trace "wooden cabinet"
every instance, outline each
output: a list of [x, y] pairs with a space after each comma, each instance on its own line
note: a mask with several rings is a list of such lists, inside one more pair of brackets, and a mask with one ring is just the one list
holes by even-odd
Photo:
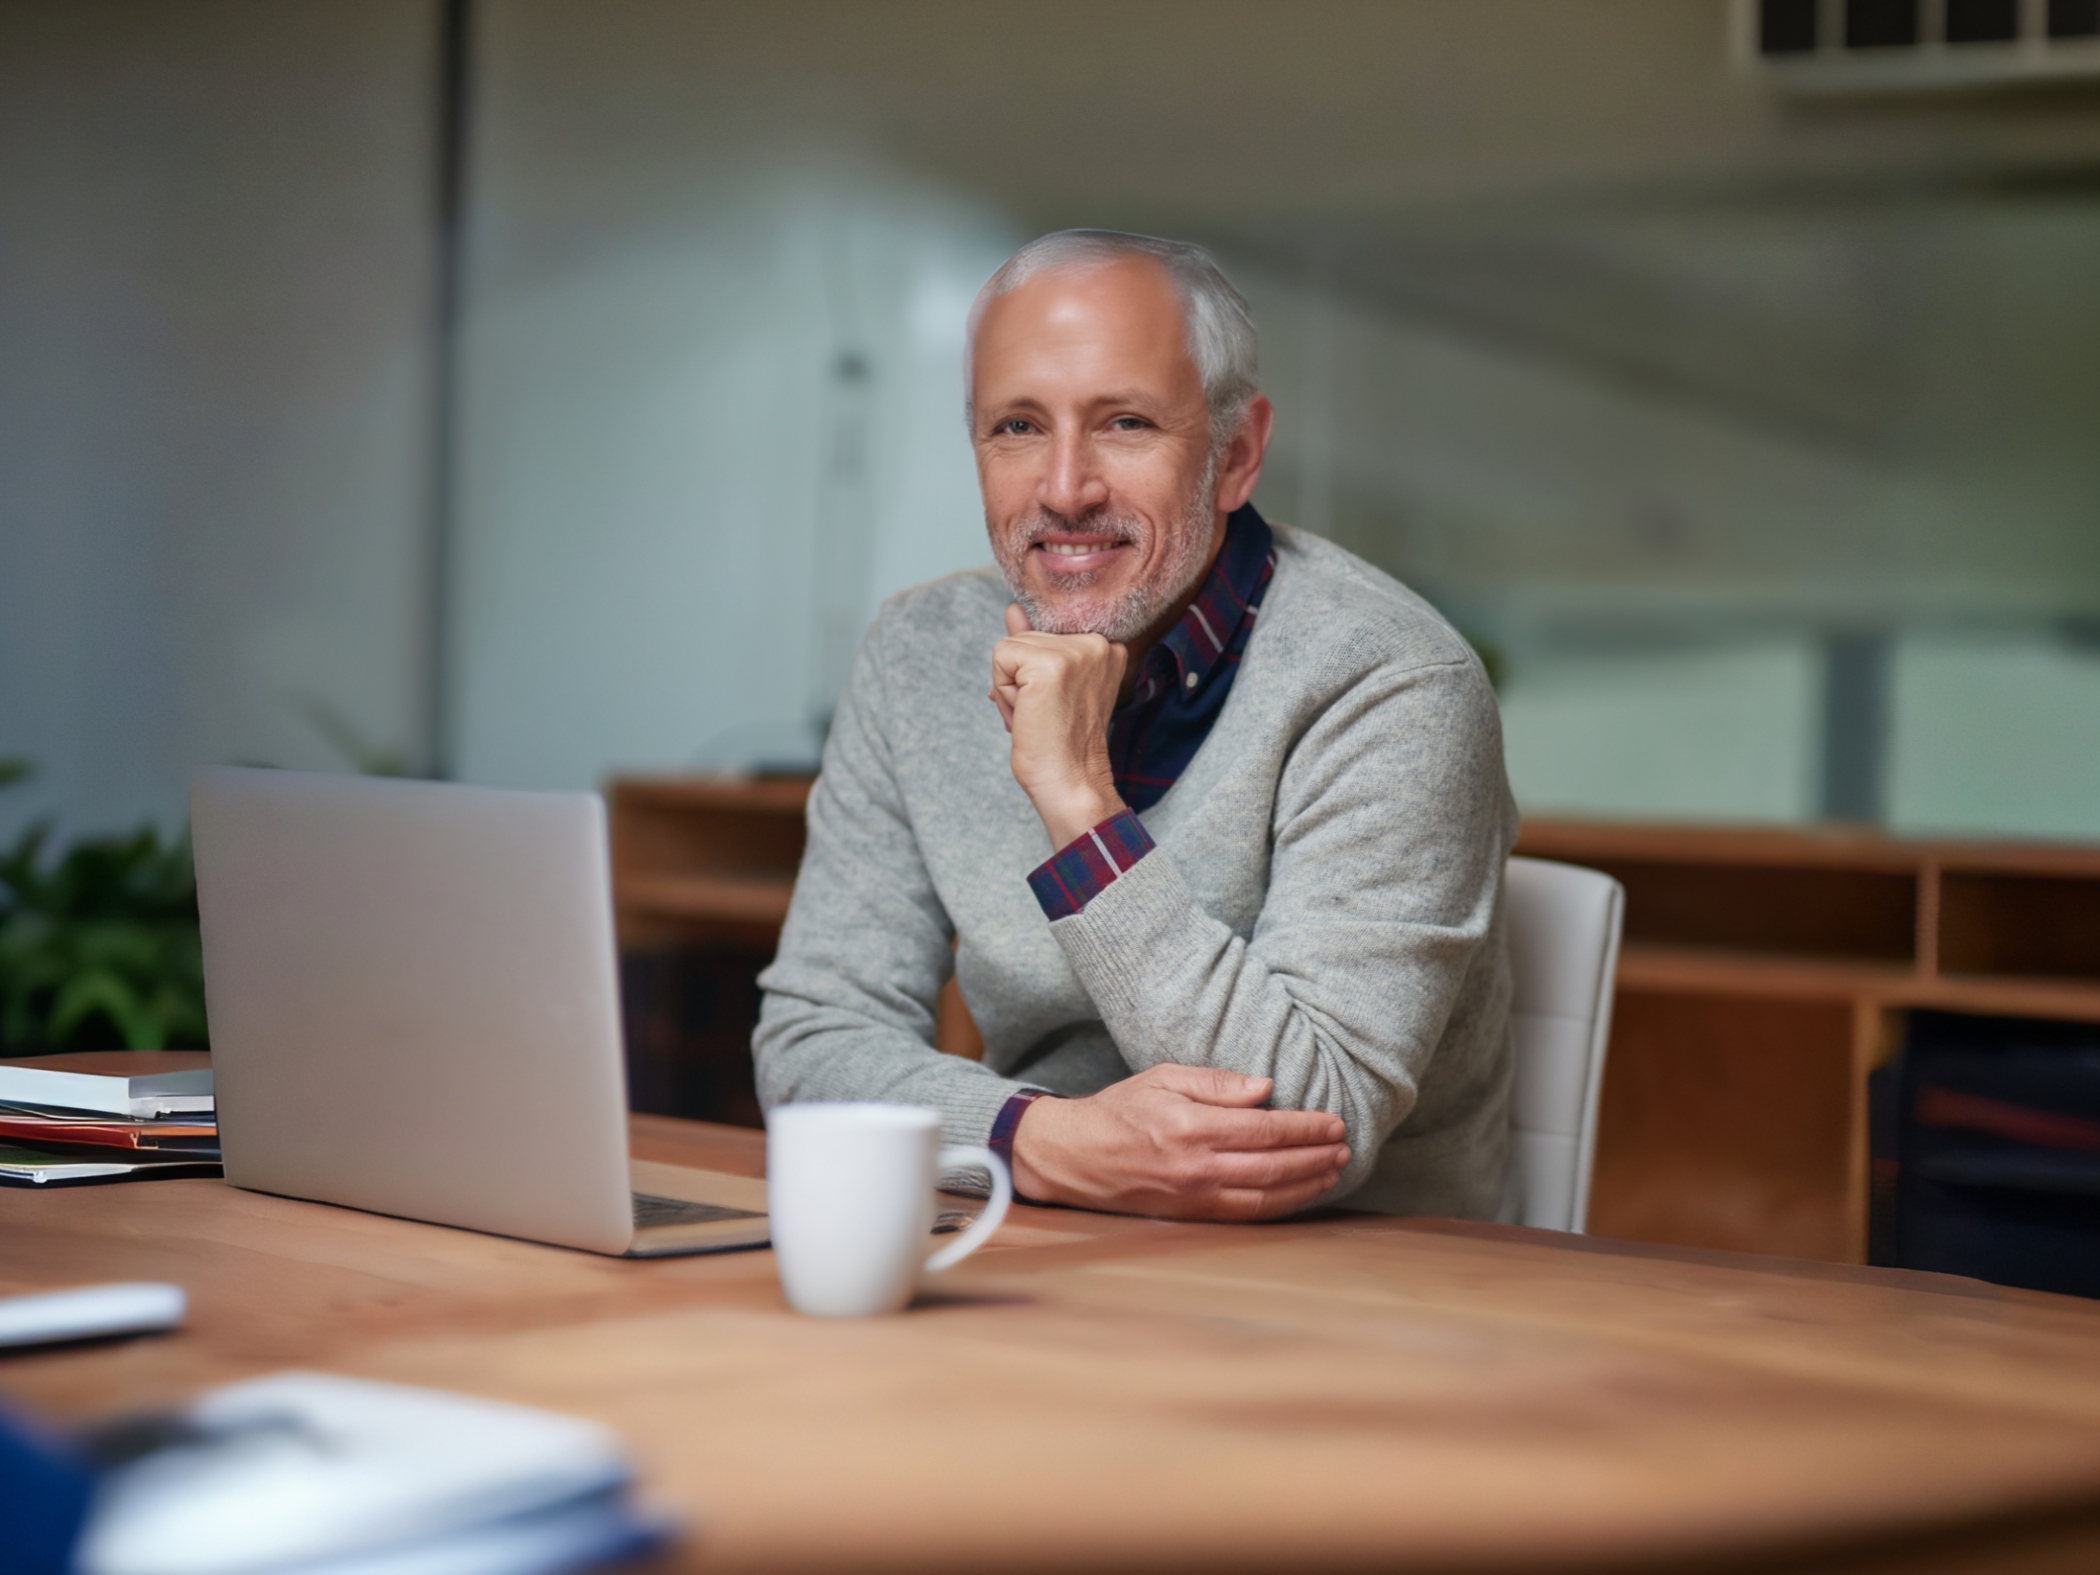
[[[1900, 1047], [1906, 1013], [1915, 1007], [2100, 1022], [2100, 848], [1908, 841], [1861, 831], [1711, 828], [1542, 820], [1526, 823], [1518, 851], [1609, 871], [1627, 887], [1627, 926], [1600, 1120], [1589, 1229], [1606, 1236], [1853, 1262], [1864, 1261], [1869, 1173], [1865, 1092], [1868, 1073]], [[702, 947], [755, 973], [776, 946], [802, 850], [806, 779], [622, 778], [610, 786], [617, 919], [629, 953]], [[951, 983], [940, 1001], [938, 1043], [951, 1053], [981, 1054], [973, 1023]], [[738, 1054], [734, 1024], [715, 1033], [713, 1055]]]
[[2100, 1021], [2100, 848], [1900, 840], [1857, 830], [1728, 829], [1541, 820], [1525, 824], [1520, 852], [1606, 870], [1627, 886], [1626, 930], [1602, 1101], [1589, 1227], [1597, 1235], [1864, 1262], [1868, 1198], [1867, 1074], [1901, 1048], [1906, 1012], [1923, 1007], [1992, 1015]]

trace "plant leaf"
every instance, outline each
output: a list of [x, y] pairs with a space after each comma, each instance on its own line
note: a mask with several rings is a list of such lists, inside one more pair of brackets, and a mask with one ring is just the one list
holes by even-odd
[[100, 1011], [115, 1024], [129, 1049], [163, 1049], [165, 1037], [158, 1014], [139, 998], [127, 981], [108, 968], [94, 967], [72, 975], [58, 991], [50, 1023], [50, 1042], [63, 1043], [93, 1014]]

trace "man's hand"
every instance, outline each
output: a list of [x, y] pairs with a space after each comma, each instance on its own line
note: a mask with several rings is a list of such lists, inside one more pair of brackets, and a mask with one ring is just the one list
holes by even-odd
[[1009, 633], [994, 649], [991, 696], [1012, 736], [1011, 765], [1014, 776], [1040, 814], [1055, 848], [1061, 849], [1125, 806], [1115, 788], [1107, 750], [1107, 726], [1118, 696], [1127, 657], [1126, 648], [1093, 634], [1058, 635], [1033, 632], [1019, 606], [1008, 606], [1005, 617]]
[[1175, 1218], [1251, 1220], [1285, 1214], [1309, 1205], [1333, 1188], [1349, 1158], [1342, 1119], [1326, 1111], [1262, 1110], [1272, 1082], [1214, 1068], [1159, 1064], [1083, 1099], [1040, 1098], [1027, 1107], [1015, 1132], [1012, 1151], [1015, 1189], [1029, 1198], [1104, 1210]]

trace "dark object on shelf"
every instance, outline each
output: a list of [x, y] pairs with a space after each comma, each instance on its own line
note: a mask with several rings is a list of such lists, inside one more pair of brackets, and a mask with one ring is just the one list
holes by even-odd
[[1900, 1261], [1896, 1224], [1901, 1169], [1898, 1157], [1902, 1116], [1899, 1064], [1893, 1063], [1876, 1068], [1869, 1074], [1867, 1091], [1870, 1163], [1867, 1263], [1878, 1266], [1897, 1266]]
[[2021, 0], [1946, 0], [1944, 36], [1948, 43], [2010, 42], [2018, 38]]
[[2100, 0], [2048, 0], [2047, 33], [2052, 38], [2100, 37]]
[[771, 949], [717, 943], [655, 946], [627, 950], [620, 959], [630, 1108], [636, 1111], [756, 1127], [764, 1124], [755, 1089], [750, 1043], [760, 1004], [757, 975], [771, 961]]
[[1819, 0], [1760, 0], [1758, 50], [1765, 55], [1811, 52], [1817, 48]]
[[1877, 1075], [1872, 1126], [1875, 1216], [1869, 1227], [1875, 1263], [1975, 1276], [2006, 1285], [2100, 1297], [2100, 1025], [1916, 1012], [1901, 1061]]
[[1910, 46], [1920, 41], [1919, 0], [1845, 0], [1845, 47], [1849, 49]]

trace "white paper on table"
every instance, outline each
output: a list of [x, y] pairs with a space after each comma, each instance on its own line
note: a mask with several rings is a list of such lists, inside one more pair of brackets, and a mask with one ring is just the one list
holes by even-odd
[[153, 1281], [94, 1285], [0, 1298], [0, 1348], [160, 1331], [180, 1326], [186, 1309], [186, 1295], [181, 1286]]

